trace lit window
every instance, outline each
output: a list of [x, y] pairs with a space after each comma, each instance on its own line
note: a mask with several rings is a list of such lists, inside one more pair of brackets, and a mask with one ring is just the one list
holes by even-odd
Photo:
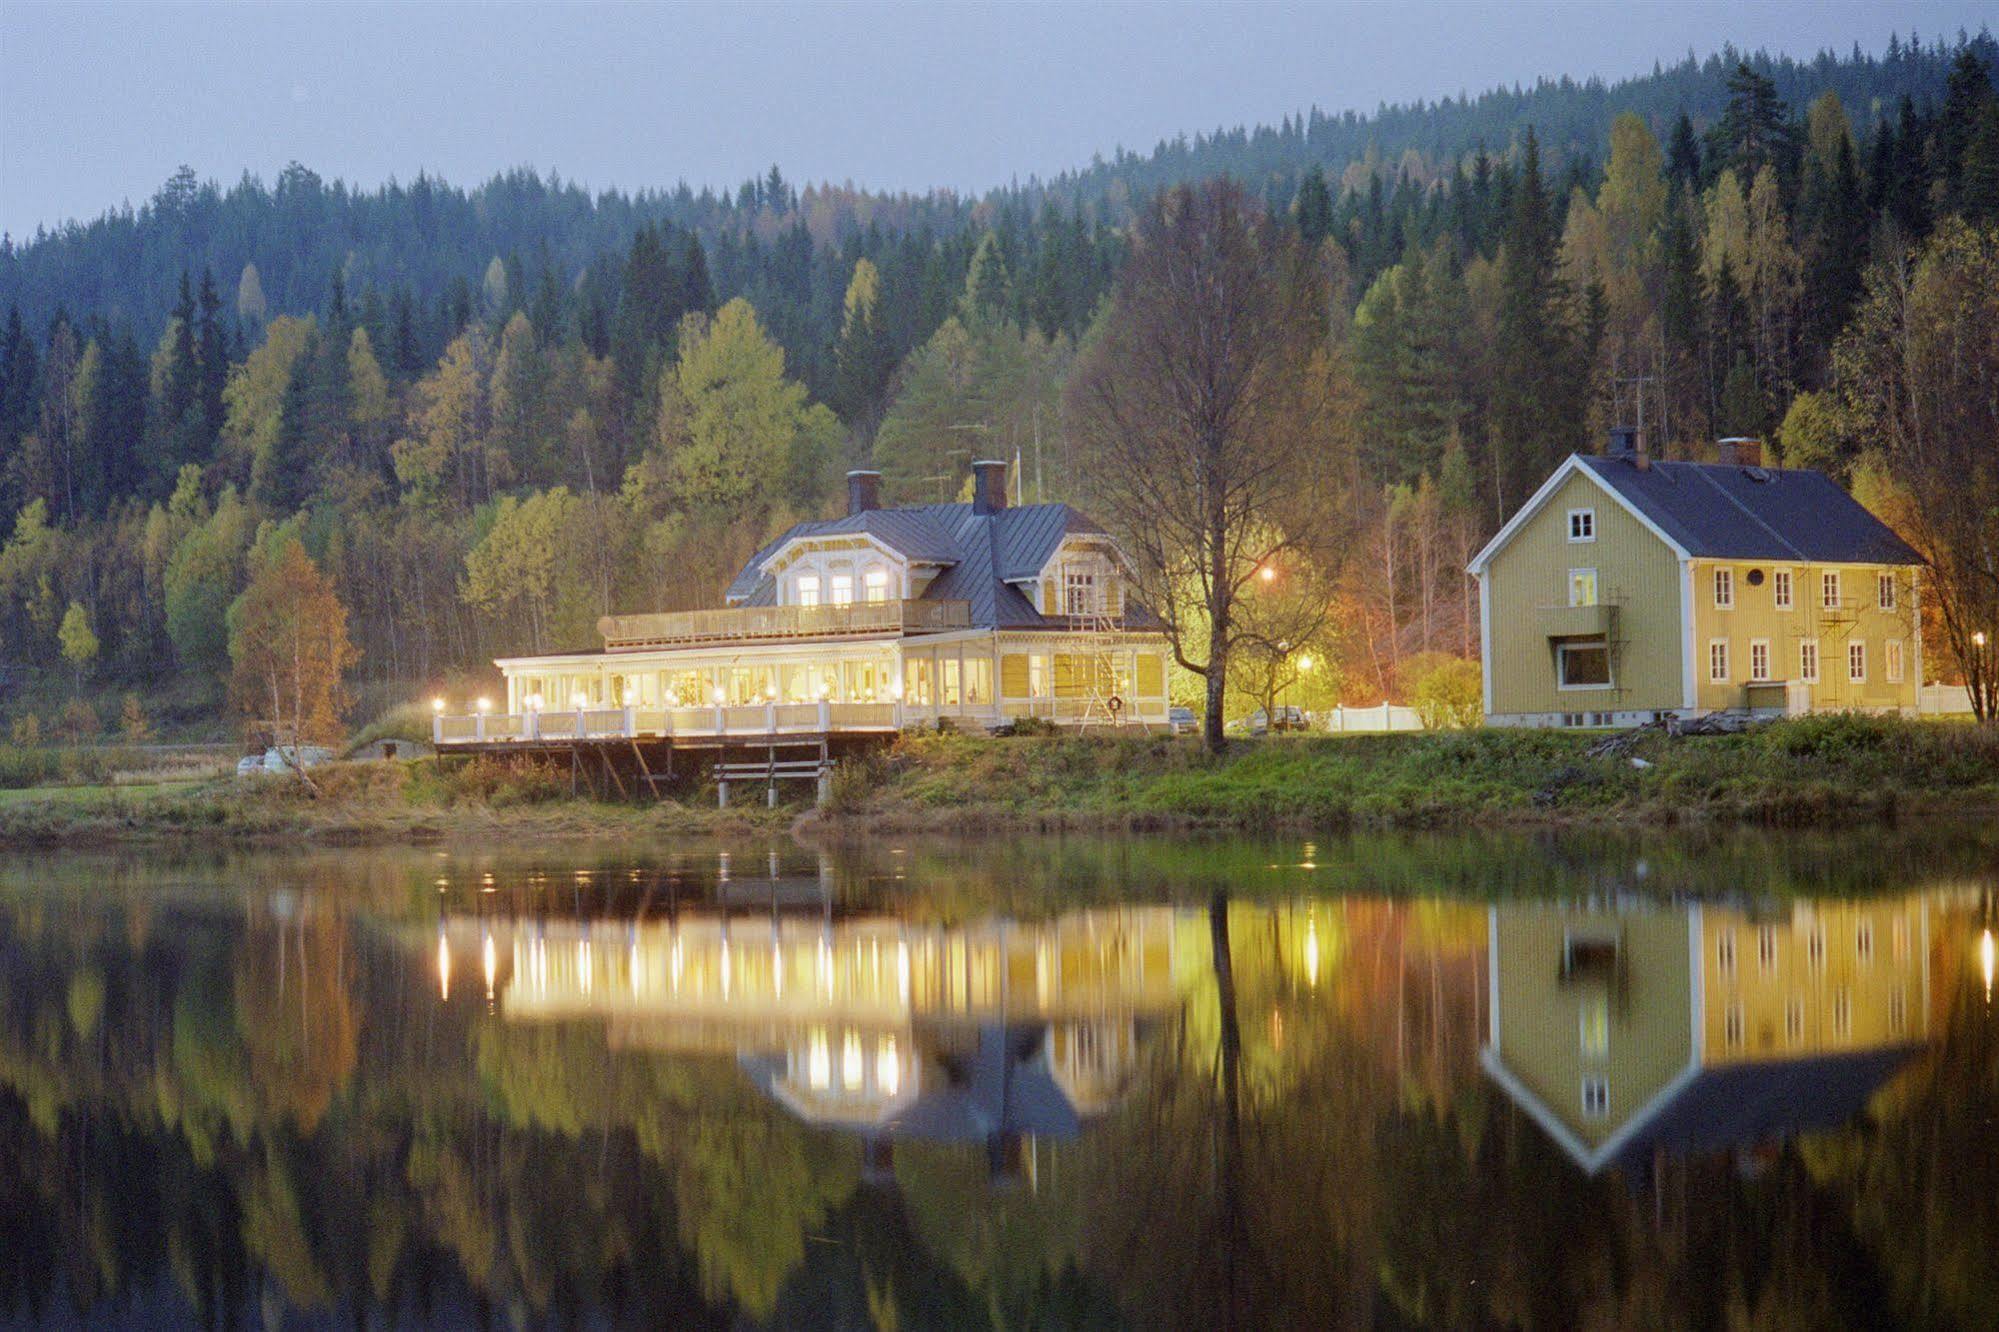
[[1750, 677], [1752, 681], [1767, 682], [1771, 679], [1770, 662], [1770, 642], [1766, 639], [1753, 639], [1750, 645]]
[[798, 606], [815, 607], [820, 604], [821, 586], [819, 577], [815, 575], [805, 575], [798, 578], [796, 584]]
[[1564, 642], [1558, 645], [1558, 682], [1561, 688], [1602, 688], [1612, 684], [1607, 643], [1603, 640]]
[[1768, 925], [1759, 927], [1758, 942], [1759, 968], [1766, 973], [1774, 969], [1777, 961], [1778, 942], [1775, 928]]
[[1806, 683], [1815, 684], [1819, 682], [1819, 645], [1816, 639], [1806, 639], [1799, 642], [1799, 680]]
[[1714, 605], [1719, 609], [1732, 609], [1734, 605], [1734, 581], [1733, 570], [1729, 568], [1716, 568], [1713, 573], [1713, 585]]
[[1867, 668], [1866, 645], [1863, 639], [1848, 643], [1848, 656], [1849, 680], [1855, 683], [1865, 683], [1867, 676]]
[[1580, 1006], [1579, 1025], [1579, 1043], [1582, 1056], [1600, 1059], [1608, 1054], [1609, 1020], [1608, 1001], [1606, 996], [1599, 994], [1585, 998]]
[[865, 600], [870, 603], [885, 603], [889, 598], [889, 573], [885, 570], [878, 569], [867, 572], [864, 576], [863, 584]]
[[1777, 609], [1788, 610], [1793, 608], [1793, 573], [1787, 569], [1779, 569], [1774, 572], [1773, 583], [1774, 604]]
[[1049, 693], [1049, 657], [1044, 654], [1030, 654], [1029, 659], [1029, 697], [1039, 698], [1046, 697]]
[[1568, 513], [1569, 534], [1568, 538], [1571, 543], [1593, 542], [1596, 538], [1594, 516], [1594, 509], [1572, 509]]
[[1887, 682], [1898, 684], [1904, 681], [1904, 652], [1902, 640], [1887, 640], [1884, 645], [1884, 665]]
[[853, 601], [853, 580], [851, 575], [832, 575], [830, 601], [833, 606], [850, 606]]
[[1709, 645], [1709, 669], [1710, 681], [1714, 683], [1725, 683], [1730, 679], [1729, 658], [1729, 645], [1726, 639], [1713, 639]]
[[1841, 574], [1837, 571], [1827, 571], [1822, 574], [1822, 606], [1827, 609], [1838, 609], [1841, 605]]
[[1896, 606], [1896, 589], [1894, 577], [1891, 573], [1882, 573], [1877, 575], [1877, 595], [1879, 610], [1894, 610]]
[[1609, 1115], [1609, 1098], [1607, 1077], [1595, 1075], [1583, 1077], [1581, 1084], [1581, 1107], [1584, 1118], [1601, 1119]]
[[1568, 597], [1570, 607], [1587, 607], [1598, 605], [1597, 570], [1593, 569], [1570, 569], [1568, 576]]

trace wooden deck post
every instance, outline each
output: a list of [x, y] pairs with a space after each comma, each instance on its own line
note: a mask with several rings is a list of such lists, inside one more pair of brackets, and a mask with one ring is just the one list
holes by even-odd
[[718, 808], [725, 809], [728, 805], [728, 788], [729, 784], [727, 780], [718, 778], [717, 782]]
[[819, 770], [816, 785], [816, 805], [822, 808], [829, 804], [831, 797], [831, 779], [832, 769], [830, 764], [822, 764]]

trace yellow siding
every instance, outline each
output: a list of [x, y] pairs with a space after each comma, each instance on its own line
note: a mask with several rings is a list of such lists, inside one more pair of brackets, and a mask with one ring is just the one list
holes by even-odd
[[1023, 653], [1006, 653], [1001, 656], [1000, 671], [1000, 690], [1003, 698], [1028, 698], [1030, 685], [1028, 655]]
[[[1573, 475], [1490, 561], [1485, 581], [1490, 604], [1488, 622], [1493, 714], [1539, 714], [1607, 710], [1677, 710], [1684, 706], [1680, 563], [1672, 550], [1587, 475]], [[1613, 688], [1571, 690], [1558, 688], [1552, 629], [1561, 627], [1543, 610], [1568, 606], [1567, 575], [1574, 568], [1595, 568], [1599, 600], [1611, 609]], [[1574, 544], [1567, 540], [1568, 511], [1581, 507], [1595, 510], [1596, 540]]]
[[1737, 911], [1710, 912], [1703, 922], [1705, 1063], [1712, 1064], [1809, 1056], [1917, 1041], [1927, 1035], [1924, 982], [1925, 920], [1922, 901], [1914, 900], [1800, 905], [1787, 917], [1757, 920]]
[[1149, 697], [1163, 696], [1165, 692], [1164, 677], [1164, 661], [1162, 655], [1142, 652], [1137, 659], [1137, 692], [1140, 696]]
[[[1794, 565], [1772, 562], [1695, 560], [1693, 566], [1697, 707], [1704, 710], [1744, 707], [1753, 642], [1764, 639], [1770, 644], [1772, 680], [1787, 681], [1798, 678], [1801, 640], [1816, 639], [1819, 646], [1819, 684], [1811, 689], [1811, 706], [1816, 709], [1915, 709], [1918, 687], [1913, 570], [1861, 565]], [[1709, 644], [1718, 639], [1728, 642], [1729, 679], [1724, 683], [1710, 680]], [[1823, 607], [1822, 575], [1830, 569], [1840, 572], [1842, 606], [1834, 611]], [[1866, 644], [1866, 681], [1849, 682], [1848, 646], [1857, 640]], [[1731, 571], [1734, 595], [1732, 610], [1716, 606], [1715, 570]], [[1792, 573], [1792, 610], [1778, 610], [1775, 601], [1780, 569]], [[1885, 572], [1895, 580], [1895, 609], [1880, 610], [1877, 577]], [[1888, 641], [1902, 642], [1902, 681], [1888, 682]], [[1751, 584], [1751, 574], [1761, 572], [1761, 584]]]
[[[1597, 1146], [1689, 1064], [1692, 1054], [1691, 964], [1688, 919], [1682, 912], [1586, 913], [1542, 907], [1499, 907], [1495, 913], [1499, 1054], [1508, 1069], [1587, 1144]], [[1622, 984], [1610, 988], [1593, 979], [1562, 981], [1560, 971], [1567, 933], [1621, 938]], [[1581, 1042], [1583, 1007], [1595, 1001], [1607, 1004], [1608, 1039], [1602, 1056], [1586, 1055]], [[1600, 1119], [1582, 1116], [1581, 1085], [1585, 1072], [1607, 1077], [1610, 1112]]]

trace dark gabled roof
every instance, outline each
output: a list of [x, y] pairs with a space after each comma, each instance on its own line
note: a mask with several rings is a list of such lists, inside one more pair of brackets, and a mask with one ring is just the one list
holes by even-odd
[[[922, 593], [922, 600], [962, 600], [968, 603], [972, 625], [982, 627], [1027, 628], [1059, 623], [1041, 616], [1013, 582], [1035, 578], [1066, 535], [1108, 535], [1102, 527], [1064, 503], [1025, 505], [981, 515], [969, 502], [871, 510], [834, 519], [799, 523], [758, 551], [730, 585], [726, 599], [733, 605], [761, 606], [776, 603], [775, 581], [761, 572], [765, 561], [790, 541], [811, 537], [868, 534], [912, 562], [944, 566]], [[1126, 613], [1127, 622], [1154, 623], [1153, 618], [1134, 605]]]
[[1626, 457], [1577, 455], [1581, 468], [1643, 515], [1691, 557], [1819, 563], [1921, 564], [1921, 557], [1852, 496], [1820, 471], [1657, 460], [1643, 470]]

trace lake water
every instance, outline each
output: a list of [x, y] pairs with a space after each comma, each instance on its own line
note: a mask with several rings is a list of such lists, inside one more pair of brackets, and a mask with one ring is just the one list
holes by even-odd
[[1999, 1022], [1992, 1004], [1999, 834], [1935, 829], [1833, 839], [1770, 836], [911, 843], [821, 854], [792, 844], [577, 855], [404, 851], [180, 861], [77, 857], [0, 861], [0, 1320], [150, 1327], [206, 1323], [780, 1324], [849, 1326], [1838, 1325], [1999, 1324]]

